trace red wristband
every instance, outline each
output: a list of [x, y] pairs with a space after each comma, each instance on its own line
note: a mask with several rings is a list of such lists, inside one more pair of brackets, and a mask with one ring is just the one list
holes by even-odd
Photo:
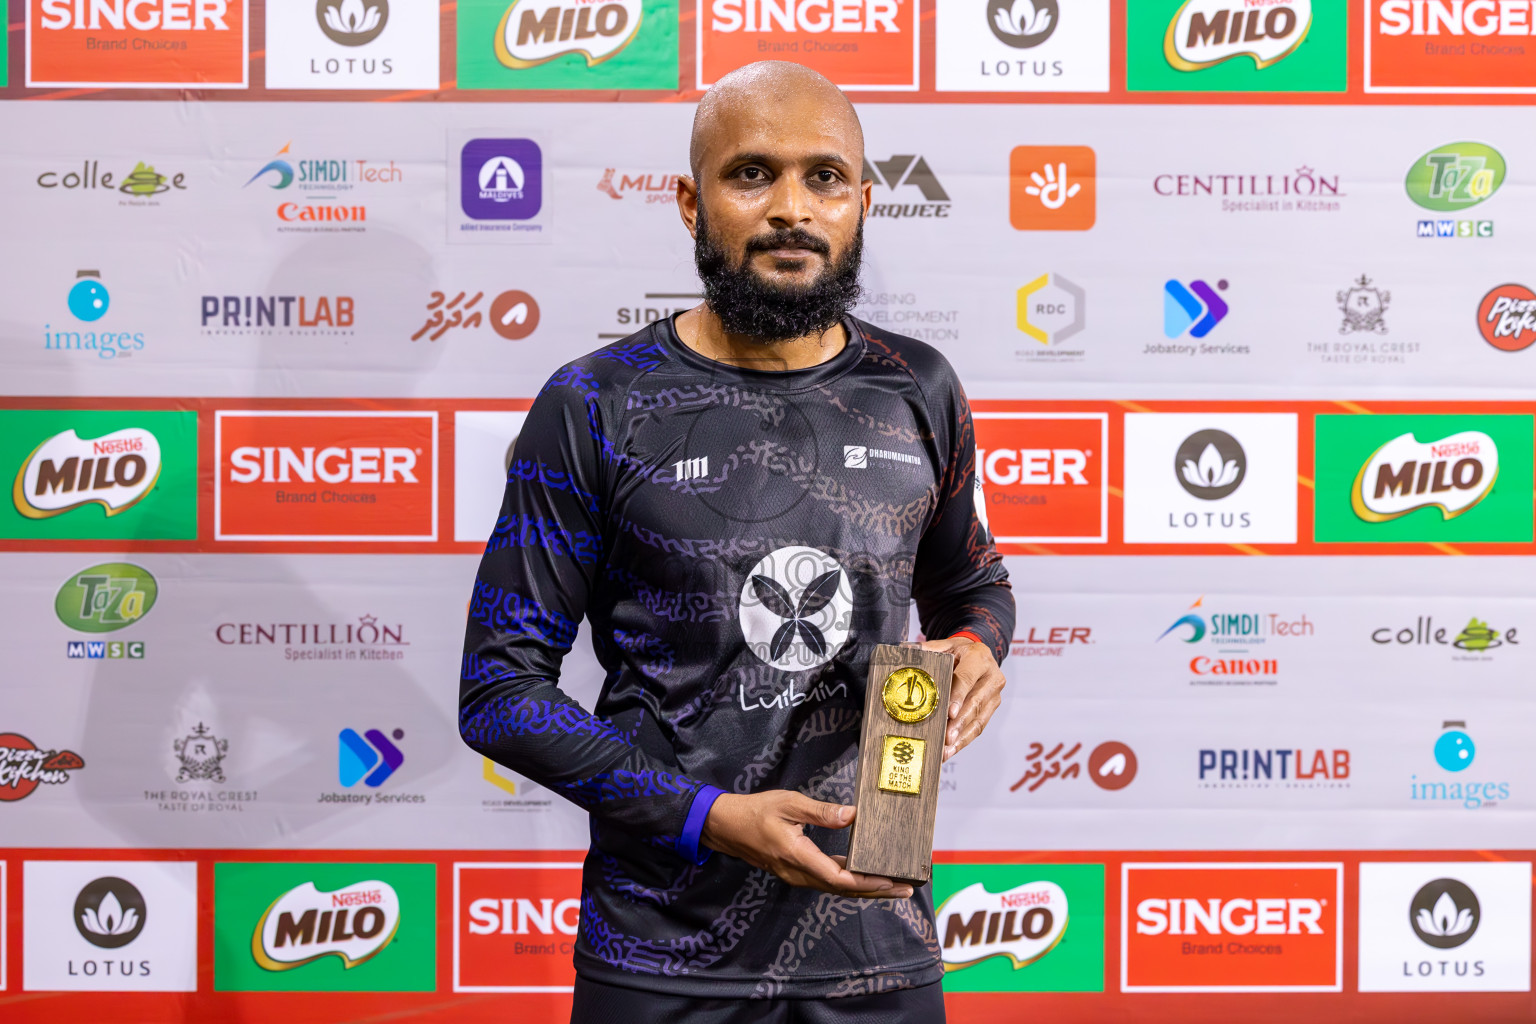
[[973, 633], [967, 630], [960, 630], [951, 635], [951, 639], [956, 638], [964, 638], [977, 643], [983, 643], [980, 637]]

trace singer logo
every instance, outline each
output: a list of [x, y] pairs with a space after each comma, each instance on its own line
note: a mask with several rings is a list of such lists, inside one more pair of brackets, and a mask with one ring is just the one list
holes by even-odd
[[975, 412], [977, 471], [987, 522], [1000, 551], [1022, 553], [1019, 545], [1035, 543], [1091, 543], [1107, 541], [1107, 490], [1104, 458], [1107, 446], [1107, 415], [1101, 414]]
[[1127, 863], [1122, 866], [1121, 987], [1126, 992], [1307, 991], [1341, 991], [1343, 868], [1337, 863], [1254, 864], [1192, 863]]
[[1359, 517], [1369, 522], [1386, 522], [1422, 508], [1438, 508], [1443, 519], [1451, 519], [1472, 509], [1490, 493], [1498, 474], [1498, 450], [1492, 438], [1480, 431], [1463, 431], [1430, 443], [1419, 442], [1411, 432], [1399, 435], [1377, 449], [1361, 468], [1351, 492], [1352, 507]]
[[918, 0], [700, 0], [698, 22], [698, 87], [702, 90], [732, 70], [763, 59], [789, 60], [811, 67], [845, 89], [880, 90], [916, 90], [918, 86]]
[[437, 538], [436, 414], [431, 412], [331, 412], [327, 413], [220, 411], [215, 417], [215, 444], [218, 460], [215, 490], [216, 539], [223, 540], [352, 541], [427, 541]]
[[524, 863], [459, 863], [454, 865], [454, 992], [572, 992], [574, 973], [571, 955], [579, 928], [582, 866], [579, 862], [532, 862]]
[[1404, 93], [1536, 93], [1536, 47], [1529, 42], [1536, 29], [1531, 2], [1463, 2], [1452, 0], [1368, 0], [1367, 7], [1365, 85], [1367, 92]]
[[27, 4], [27, 86], [70, 86], [148, 88], [245, 88], [247, 16], [245, 0], [42, 0]]

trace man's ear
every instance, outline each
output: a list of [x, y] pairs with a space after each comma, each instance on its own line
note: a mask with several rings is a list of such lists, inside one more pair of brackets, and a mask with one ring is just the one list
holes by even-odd
[[696, 183], [692, 177], [680, 174], [677, 178], [676, 191], [677, 205], [682, 219], [690, 234], [695, 237], [698, 211], [698, 191]]
[[873, 189], [873, 181], [869, 179], [865, 179], [861, 181], [861, 189], [864, 218], [867, 219], [872, 205]]

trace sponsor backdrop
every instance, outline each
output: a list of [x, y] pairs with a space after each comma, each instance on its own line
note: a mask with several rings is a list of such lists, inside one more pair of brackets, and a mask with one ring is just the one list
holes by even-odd
[[[564, 800], [466, 750], [455, 731], [459, 651], [471, 580], [530, 401], [556, 367], [701, 298], [673, 195], [699, 90], [745, 62], [774, 56], [818, 67], [860, 104], [873, 191], [861, 316], [941, 348], [974, 399], [980, 501], [1020, 599], [1007, 700], [985, 737], [943, 770], [934, 897], [953, 1020], [1532, 1020], [1533, 722], [1536, 384], [1536, 148], [1520, 114], [1536, 89], [1536, 8], [1522, 0], [310, 0], [14, 0], [0, 57], [0, 205], [11, 240], [0, 320], [0, 611], [0, 1016], [7, 1020], [559, 1020], [568, 1010], [587, 823]], [[562, 682], [589, 706], [601, 679], [589, 648], [578, 642]], [[873, 448], [845, 451], [839, 485], [855, 489]]]

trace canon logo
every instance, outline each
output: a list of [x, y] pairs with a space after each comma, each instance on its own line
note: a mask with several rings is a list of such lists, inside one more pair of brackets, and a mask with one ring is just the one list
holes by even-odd
[[575, 935], [578, 931], [580, 901], [576, 897], [557, 901], [546, 897], [537, 901], [521, 898], [483, 898], [472, 901], [469, 908], [470, 922], [467, 927], [470, 933], [478, 935], [501, 934], [515, 935], [535, 933], [552, 936], [557, 931], [566, 935]]
[[227, 0], [72, 0], [42, 0], [42, 28], [57, 30], [67, 29], [99, 31], [105, 27], [118, 30], [131, 29], [146, 31], [162, 28], [166, 30], [229, 30], [226, 22]]
[[1202, 933], [1213, 935], [1239, 935], [1324, 934], [1320, 922], [1324, 901], [1313, 898], [1208, 899], [1182, 898], [1163, 899], [1151, 898], [1138, 902], [1136, 932], [1143, 935], [1194, 935]]
[[1396, 36], [1411, 34], [1416, 36], [1445, 34], [1453, 36], [1536, 35], [1536, 13], [1530, 0], [1471, 0], [1465, 3], [1460, 0], [1385, 0], [1379, 7], [1380, 31], [1383, 35]]
[[303, 448], [242, 446], [234, 449], [230, 456], [230, 482], [235, 483], [287, 483], [295, 481], [313, 484], [317, 479], [326, 483], [418, 483], [415, 470], [417, 455], [412, 449], [403, 447], [350, 447]]
[[900, 32], [896, 22], [899, 0], [714, 0], [710, 10], [712, 17], [710, 30], [716, 32], [829, 32], [837, 33]]
[[1060, 485], [1066, 483], [1085, 487], [1088, 483], [1084, 471], [1087, 464], [1088, 453], [1080, 449], [1059, 448], [1055, 449], [998, 449], [977, 451], [977, 464], [981, 469], [984, 483], [1002, 485]]

